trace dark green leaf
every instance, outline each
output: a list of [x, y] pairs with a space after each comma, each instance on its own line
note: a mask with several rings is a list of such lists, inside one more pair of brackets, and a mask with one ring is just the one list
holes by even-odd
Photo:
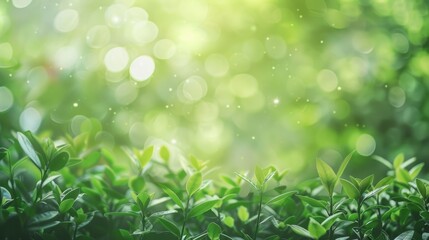
[[176, 204], [182, 209], [184, 209], [183, 203], [182, 202], [178, 196], [177, 196], [175, 192], [170, 189], [166, 187], [163, 187], [162, 189]]
[[344, 179], [342, 179], [340, 180], [343, 187], [343, 189], [346, 193], [349, 198], [356, 199], [360, 197], [360, 193], [358, 189], [350, 182]]
[[427, 195], [427, 193], [426, 184], [422, 181], [420, 179], [416, 179], [416, 185], [419, 192], [424, 199], [426, 199]]
[[42, 169], [42, 164], [40, 159], [33, 147], [29, 139], [23, 134], [19, 132], [17, 132], [17, 139], [22, 149], [34, 164], [40, 169]]
[[197, 205], [193, 207], [190, 211], [188, 216], [191, 218], [194, 217], [201, 215], [213, 208], [220, 200], [221, 199], [211, 199], [213, 200], [208, 200]]
[[181, 236], [180, 235], [180, 231], [178, 227], [172, 222], [164, 218], [158, 218], [157, 220], [170, 232], [174, 234], [177, 237]]
[[266, 204], [275, 203], [276, 203], [280, 202], [293, 195], [297, 193], [296, 191], [292, 191], [288, 192], [278, 195], [275, 197], [266, 202]]
[[62, 201], [59, 207], [60, 214], [61, 213], [65, 213], [72, 208], [73, 204], [74, 206], [75, 199], [67, 199], [63, 201]]
[[313, 238], [313, 237], [308, 230], [305, 229], [297, 225], [289, 225], [293, 231], [294, 232], [299, 235], [309, 238]]
[[412, 240], [414, 233], [415, 232], [411, 230], [409, 231], [404, 232], [395, 238], [394, 240]]
[[64, 167], [65, 167], [69, 159], [69, 154], [66, 152], [60, 152], [59, 154], [55, 156], [56, 157], [52, 159], [49, 164], [49, 167], [51, 171], [56, 171], [60, 170]]

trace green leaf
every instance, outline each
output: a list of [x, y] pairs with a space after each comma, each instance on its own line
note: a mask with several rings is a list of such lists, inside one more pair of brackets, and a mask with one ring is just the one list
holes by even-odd
[[255, 166], [255, 175], [257, 180], [260, 186], [261, 184], [261, 187], [264, 183], [265, 175], [263, 169], [262, 170], [259, 166]]
[[360, 193], [362, 193], [363, 194], [372, 184], [374, 176], [372, 175], [369, 176], [361, 180], [359, 184], [359, 189]]
[[412, 180], [416, 178], [421, 171], [424, 166], [424, 163], [420, 163], [418, 164], [412, 168], [410, 169], [409, 173]]
[[315, 207], [326, 208], [324, 207], [328, 204], [326, 202], [322, 200], [318, 200], [310, 197], [301, 195], [297, 195], [297, 197], [301, 199], [301, 201], [302, 201], [308, 204], [313, 207]]
[[351, 151], [353, 152], [349, 153], [343, 161], [336, 175], [337, 175], [337, 183], [338, 181], [341, 177], [345, 170], [355, 151]]
[[275, 197], [266, 202], [266, 204], [275, 203], [281, 202], [287, 198], [297, 193], [296, 191], [291, 191], [289, 192], [288, 192], [278, 195]]
[[50, 161], [49, 166], [50, 170], [52, 171], [56, 171], [60, 170], [65, 167], [69, 159], [69, 154], [66, 152], [60, 152]]
[[253, 188], [257, 190], [259, 189], [258, 186], [249, 179], [246, 177], [236, 172], [235, 174], [245, 181], [249, 183]]
[[199, 189], [202, 183], [202, 174], [199, 172], [197, 172], [190, 176], [186, 184], [186, 189], [188, 196], [191, 196], [196, 193]]
[[76, 199], [67, 199], [63, 201], [62, 201], [59, 207], [60, 214], [61, 213], [65, 213], [73, 207], [75, 200]]
[[94, 151], [90, 153], [83, 158], [82, 165], [81, 167], [85, 169], [88, 168], [95, 166], [100, 159], [101, 155], [101, 152], [99, 151]]
[[326, 232], [326, 229], [318, 222], [312, 218], [310, 218], [308, 229], [309, 232], [311, 236], [312, 236], [316, 239], [318, 239], [323, 236]]
[[294, 232], [299, 235], [309, 238], [312, 238], [313, 240], [313, 237], [308, 230], [305, 229], [297, 225], [289, 225], [293, 231]]
[[150, 202], [152, 196], [146, 193], [146, 192], [142, 192], [138, 194], [137, 197], [136, 201], [142, 213], [145, 212]]
[[399, 182], [403, 183], [407, 183], [411, 181], [412, 181], [412, 179], [408, 171], [402, 168], [396, 168], [395, 171], [396, 180]]
[[360, 193], [358, 189], [350, 182], [344, 179], [342, 179], [340, 180], [344, 191], [345, 191], [348, 197], [352, 199], [358, 199], [360, 197]]
[[212, 222], [208, 225], [207, 232], [207, 234], [210, 240], [218, 240], [220, 239], [220, 235], [222, 231], [220, 227], [216, 223]]
[[335, 222], [343, 213], [342, 212], [338, 212], [338, 213], [332, 215], [325, 219], [321, 224], [324, 228], [325, 229], [329, 229]]
[[380, 156], [375, 155], [374, 157], [373, 155], [373, 159], [381, 163], [387, 167], [387, 168], [392, 169], [393, 169], [393, 167], [392, 163], [391, 163], [387, 160], [384, 158]]
[[150, 146], [145, 149], [144, 150], [142, 154], [138, 156], [138, 160], [141, 166], [142, 167], [146, 166], [146, 165], [151, 159], [153, 154], [154, 148], [154, 146]]
[[213, 208], [220, 200], [221, 199], [211, 199], [213, 200], [208, 200], [199, 204], [198, 204], [191, 209], [189, 213], [188, 217], [192, 218], [203, 214]]
[[160, 149], [159, 153], [161, 158], [166, 162], [168, 162], [170, 159], [170, 154], [169, 150], [166, 146], [162, 146]]
[[395, 238], [394, 240], [412, 240], [414, 233], [414, 232], [415, 231], [412, 230], [404, 232]]
[[422, 181], [420, 179], [416, 179], [416, 185], [419, 192], [423, 198], [424, 200], [425, 198], [426, 200], [427, 194], [426, 184]]
[[385, 177], [378, 182], [374, 187], [374, 188], [378, 188], [383, 186], [388, 185], [394, 180], [394, 177], [392, 176], [388, 176], [386, 177]]
[[248, 209], [244, 206], [240, 206], [239, 208], [238, 206], [237, 213], [238, 217], [242, 222], [246, 222], [249, 218], [249, 214]]
[[405, 154], [401, 153], [399, 154], [395, 157], [395, 158], [393, 162], [393, 167], [396, 169], [400, 168], [400, 167], [404, 160], [404, 155]]
[[233, 228], [235, 224], [235, 222], [234, 218], [230, 216], [226, 216], [223, 220], [222, 222], [227, 226], [230, 228]]
[[157, 219], [166, 229], [177, 237], [181, 236], [180, 235], [180, 231], [178, 227], [172, 222], [164, 218], [159, 218]]
[[184, 209], [184, 206], [182, 202], [178, 196], [177, 196], [175, 192], [174, 192], [170, 189], [166, 187], [163, 187], [162, 189], [176, 204], [182, 209]]
[[318, 173], [319, 176], [325, 188], [328, 192], [330, 196], [332, 196], [337, 179], [337, 177], [335, 173], [331, 167], [326, 163], [323, 161], [319, 159], [316, 160], [316, 165]]
[[60, 221], [51, 221], [53, 222], [49, 222], [35, 223], [28, 226], [28, 230], [31, 231], [42, 231], [49, 228], [54, 227], [61, 223]]
[[7, 156], [8, 149], [4, 148], [5, 147], [0, 147], [0, 161]]
[[39, 158], [30, 141], [23, 133], [19, 132], [17, 132], [17, 139], [22, 149], [34, 164], [40, 169], [42, 169], [42, 164]]
[[48, 221], [54, 218], [58, 215], [58, 211], [48, 211], [41, 213], [34, 216], [26, 223], [29, 225], [37, 224], [43, 222]]
[[69, 158], [69, 160], [67, 162], [66, 167], [70, 167], [81, 163], [83, 160], [79, 158]]
[[377, 188], [366, 194], [365, 193], [364, 200], [365, 200], [385, 190], [388, 186], [389, 185], [387, 185]]

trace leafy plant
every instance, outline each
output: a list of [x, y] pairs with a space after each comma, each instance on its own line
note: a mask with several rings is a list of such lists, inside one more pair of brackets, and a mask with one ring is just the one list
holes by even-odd
[[[143, 149], [124, 149], [133, 168], [131, 174], [122, 166], [116, 165], [115, 155], [106, 149], [82, 144], [76, 145], [77, 140], [69, 141], [69, 145], [55, 144], [50, 139], [42, 142], [30, 133], [16, 133], [16, 138], [0, 148], [0, 239], [7, 239], [208, 239], [212, 240], [229, 239], [255, 240], [260, 239], [346, 239], [354, 234], [358, 239], [429, 239], [429, 183], [423, 178], [417, 178], [421, 164], [411, 170], [404, 170], [416, 160], [403, 161], [403, 156], [396, 157], [384, 178], [374, 183], [374, 176], [341, 178], [353, 153], [346, 157], [336, 173], [326, 162], [318, 160], [316, 166], [320, 178], [302, 182], [287, 190], [284, 178], [287, 171], [280, 172], [273, 166], [263, 168], [255, 167], [252, 178], [238, 172], [235, 176], [222, 175], [219, 180], [209, 178], [214, 171], [207, 163], [192, 156], [182, 162], [181, 168], [173, 168], [170, 163], [177, 160], [166, 145], [150, 145]], [[339, 182], [343, 192], [336, 190]], [[321, 193], [324, 188], [328, 195]]]

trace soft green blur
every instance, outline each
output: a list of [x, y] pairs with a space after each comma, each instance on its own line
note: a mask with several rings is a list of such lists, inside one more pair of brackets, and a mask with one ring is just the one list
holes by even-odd
[[146, 1], [132, 0], [100, 1], [78, 0], [59, 1], [43, 0], [8, 0], [0, 2], [0, 131], [4, 137], [17, 130], [28, 130], [57, 137], [67, 135], [76, 136], [85, 131], [93, 132], [95, 141], [111, 149], [124, 145], [140, 148], [155, 142], [164, 143], [218, 164], [234, 169], [248, 169], [254, 164], [264, 165], [274, 164], [291, 170], [293, 176], [315, 174], [314, 160], [318, 157], [337, 167], [345, 155], [356, 149], [351, 172], [370, 172], [383, 168], [369, 156], [375, 154], [391, 158], [401, 151], [422, 161], [429, 159], [427, 147], [429, 140], [429, 100], [428, 95], [429, 73], [429, 4], [423, 0], [263, 0], [210, 0], [168, 0]]

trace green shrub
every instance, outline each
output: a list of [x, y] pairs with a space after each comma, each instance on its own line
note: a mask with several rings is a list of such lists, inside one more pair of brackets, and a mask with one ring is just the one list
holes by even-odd
[[403, 155], [398, 155], [392, 163], [380, 157], [375, 158], [389, 168], [386, 176], [377, 182], [373, 175], [362, 178], [353, 177], [343, 178], [343, 173], [353, 154], [348, 154], [336, 173], [326, 162], [318, 160], [316, 167], [320, 178], [309, 180], [293, 186], [285, 187], [283, 178], [286, 172], [281, 172], [272, 166], [261, 168], [256, 166], [252, 177], [239, 172], [234, 176], [222, 176], [218, 179], [208, 179], [212, 170], [208, 168], [207, 163], [191, 156], [180, 170], [173, 169], [170, 165], [172, 155], [167, 147], [149, 146], [141, 151], [124, 149], [132, 165], [133, 175], [117, 164], [112, 154], [106, 148], [88, 149], [77, 145], [72, 138], [67, 145], [56, 145], [52, 140], [40, 141], [30, 133], [16, 133], [16, 138], [0, 150], [0, 182], [1, 186], [0, 239], [212, 239], [413, 239], [429, 239], [428, 181], [416, 178], [423, 167], [422, 163], [413, 166], [415, 159], [405, 160]]

